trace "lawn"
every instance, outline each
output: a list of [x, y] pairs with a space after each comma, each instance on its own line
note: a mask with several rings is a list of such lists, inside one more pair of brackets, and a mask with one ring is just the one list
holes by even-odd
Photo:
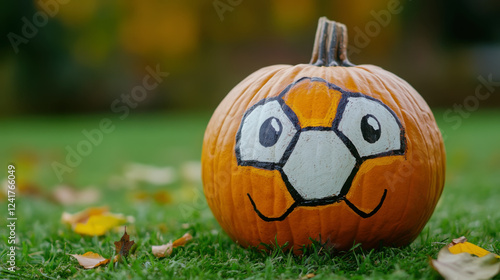
[[[7, 244], [9, 231], [5, 224], [7, 213], [7, 200], [4, 189], [0, 204], [2, 248], [0, 270], [1, 278], [36, 279], [76, 278], [81, 279], [203, 279], [236, 278], [261, 279], [305, 279], [308, 274], [316, 275], [313, 279], [437, 279], [441, 277], [429, 266], [429, 257], [436, 258], [438, 250], [454, 238], [464, 235], [472, 242], [498, 254], [500, 253], [500, 171], [500, 112], [491, 110], [474, 112], [458, 128], [443, 120], [443, 111], [434, 112], [438, 123], [446, 137], [447, 169], [445, 190], [433, 216], [416, 241], [407, 247], [366, 251], [356, 248], [343, 254], [332, 255], [316, 247], [310, 248], [309, 253], [299, 257], [275, 248], [270, 254], [241, 248], [232, 242], [215, 221], [202, 194], [201, 182], [193, 174], [199, 160], [204, 129], [211, 113], [132, 114], [122, 121], [115, 116], [30, 117], [22, 119], [1, 121], [0, 128], [1, 181], [7, 177], [7, 163], [16, 165], [18, 185], [16, 200], [16, 237], [19, 244], [16, 259], [17, 271], [11, 274], [7, 269]], [[92, 146], [88, 155], [82, 155], [79, 164], [62, 175], [64, 184], [80, 188], [91, 186], [100, 190], [101, 198], [91, 205], [108, 205], [112, 212], [133, 216], [136, 221], [126, 227], [131, 239], [138, 244], [136, 251], [122, 263], [87, 270], [80, 267], [75, 259], [67, 254], [82, 254], [90, 250], [110, 258], [114, 253], [114, 241], [119, 240], [123, 232], [113, 231], [101, 237], [82, 237], [60, 222], [62, 212], [78, 212], [89, 205], [64, 205], [53, 202], [52, 193], [60, 183], [52, 167], [53, 162], [65, 164], [68, 147], [73, 150], [86, 139], [81, 130], [91, 131], [98, 128], [103, 118], [110, 118], [114, 131], [103, 134], [101, 143]], [[147, 183], [129, 184], [123, 180], [124, 168], [131, 163], [173, 167], [177, 178], [163, 186]], [[162, 244], [181, 236], [188, 231], [195, 237], [191, 243], [175, 249], [171, 256], [159, 259], [152, 255], [150, 246]], [[171, 197], [165, 200], [158, 200], [154, 195], [161, 191]]]

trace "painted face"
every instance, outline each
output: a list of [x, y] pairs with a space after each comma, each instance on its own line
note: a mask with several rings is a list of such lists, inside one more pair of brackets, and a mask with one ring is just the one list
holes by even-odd
[[[344, 202], [356, 213], [363, 218], [367, 218], [375, 214], [383, 204], [388, 190], [385, 190], [376, 208], [367, 213], [360, 210], [346, 198], [353, 180], [364, 161], [368, 159], [405, 154], [406, 143], [404, 130], [396, 114], [387, 106], [377, 99], [355, 92], [348, 92], [320, 78], [305, 77], [291, 84], [277, 96], [261, 100], [245, 112], [236, 136], [236, 144], [235, 151], [238, 165], [270, 170], [278, 170], [287, 188], [295, 202], [278, 217], [267, 217], [258, 210], [251, 196], [247, 194], [250, 201], [259, 217], [266, 221], [277, 221], [285, 219], [297, 206], [316, 206]], [[326, 104], [321, 108], [313, 108], [312, 100]]]

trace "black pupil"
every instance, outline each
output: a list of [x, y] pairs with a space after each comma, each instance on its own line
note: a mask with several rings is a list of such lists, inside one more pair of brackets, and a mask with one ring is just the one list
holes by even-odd
[[364, 116], [361, 120], [361, 129], [364, 140], [368, 142], [369, 143], [374, 143], [379, 140], [379, 139], [381, 135], [381, 128], [380, 124], [376, 118], [372, 115], [369, 114]]
[[260, 128], [259, 135], [259, 141], [262, 146], [266, 147], [270, 147], [276, 144], [282, 132], [282, 125], [278, 118], [272, 117], [270, 117], [263, 122]]

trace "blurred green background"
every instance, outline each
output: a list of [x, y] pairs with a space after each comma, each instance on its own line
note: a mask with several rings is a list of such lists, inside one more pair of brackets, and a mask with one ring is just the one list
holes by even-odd
[[[457, 140], [449, 138], [475, 115], [480, 119], [484, 114], [476, 111], [485, 111], [493, 126], [500, 120], [500, 20], [500, 2], [491, 0], [401, 1], [397, 0], [309, 1], [272, 0], [268, 1], [228, 0], [195, 1], [191, 0], [80, 1], [74, 0], [3, 1], [0, 5], [0, 27], [2, 38], [0, 49], [0, 145], [2, 163], [19, 163], [29, 193], [29, 182], [37, 182], [39, 188], [49, 188], [62, 183], [80, 187], [96, 184], [109, 185], [109, 176], [123, 173], [129, 163], [136, 162], [158, 166], [172, 165], [179, 169], [186, 162], [199, 162], [204, 129], [214, 109], [234, 85], [259, 68], [275, 64], [309, 63], [318, 17], [323, 16], [346, 24], [349, 32], [350, 59], [353, 63], [378, 65], [402, 77], [417, 89], [433, 109], [447, 144]], [[129, 105], [126, 101], [155, 69], [163, 73], [158, 84], [141, 95], [141, 100]], [[113, 132], [104, 132], [99, 143], [85, 146], [90, 141], [87, 135], [99, 130], [103, 119], [108, 119]], [[90, 149], [75, 166], [70, 166], [68, 159], [72, 151]], [[477, 141], [488, 136], [485, 129], [465, 133]], [[500, 149], [490, 145], [487, 150], [495, 157]], [[157, 80], [149, 79], [148, 84], [155, 84]]]
[[[308, 1], [272, 0], [268, 1], [228, 0], [135, 0], [122, 1], [72, 0], [15, 0], [0, 3], [0, 28], [2, 36], [0, 52], [0, 82], [1, 88], [0, 117], [7, 118], [27, 115], [109, 113], [113, 101], [142, 83], [147, 66], [159, 68], [171, 74], [141, 102], [135, 111], [202, 110], [211, 111], [234, 85], [258, 68], [274, 64], [296, 64], [309, 62], [318, 17], [323, 16], [346, 24], [349, 30], [349, 37], [351, 61], [356, 64], [376, 64], [404, 78], [420, 92], [432, 107], [450, 107], [454, 104], [462, 104], [466, 97], [473, 94], [478, 83], [478, 76], [500, 80], [500, 2], [493, 0], [400, 1], [396, 0]], [[497, 107], [500, 103], [499, 95], [494, 93], [481, 107]]]

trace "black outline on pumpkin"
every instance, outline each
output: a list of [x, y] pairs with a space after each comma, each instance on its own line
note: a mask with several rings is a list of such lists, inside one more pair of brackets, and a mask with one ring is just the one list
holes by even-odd
[[[255, 211], [262, 220], [267, 221], [283, 221], [297, 206], [319, 206], [337, 203], [344, 201], [356, 214], [363, 218], [367, 218], [373, 216], [381, 207], [387, 195], [387, 188], [384, 192], [378, 205], [371, 211], [367, 213], [362, 211], [346, 198], [346, 196], [357, 173], [362, 163], [368, 159], [376, 158], [385, 156], [404, 155], [406, 150], [406, 141], [404, 129], [399, 119], [393, 110], [379, 100], [358, 92], [349, 92], [321, 78], [315, 77], [303, 77], [286, 87], [278, 96], [262, 99], [247, 110], [242, 118], [240, 126], [236, 135], [236, 139], [235, 152], [238, 165], [243, 166], [249, 166], [269, 170], [276, 170], [280, 172], [282, 179], [295, 202], [279, 217], [268, 217], [262, 214], [258, 209], [254, 201], [249, 193], [246, 193]], [[356, 163], [351, 173], [345, 182], [339, 194], [319, 199], [306, 199], [301, 196], [288, 180], [287, 176], [283, 170], [284, 166], [294, 149], [302, 131], [334, 131], [355, 158]], [[338, 128], [348, 102], [350, 97], [362, 97], [377, 102], [383, 106], [392, 114], [400, 128], [400, 149], [376, 154], [368, 156], [361, 157], [353, 143]], [[240, 150], [241, 136], [241, 131], [245, 118], [257, 107], [272, 101], [278, 101], [283, 111], [294, 126], [296, 131], [279, 162], [264, 162], [253, 160], [241, 160]], [[332, 127], [307, 127], [301, 128], [298, 119], [296, 115], [283, 99], [284, 96], [293, 86], [305, 80], [309, 80], [312, 82], [320, 82], [324, 83], [331, 89], [341, 92], [342, 96], [339, 102], [336, 115], [332, 123]]]

